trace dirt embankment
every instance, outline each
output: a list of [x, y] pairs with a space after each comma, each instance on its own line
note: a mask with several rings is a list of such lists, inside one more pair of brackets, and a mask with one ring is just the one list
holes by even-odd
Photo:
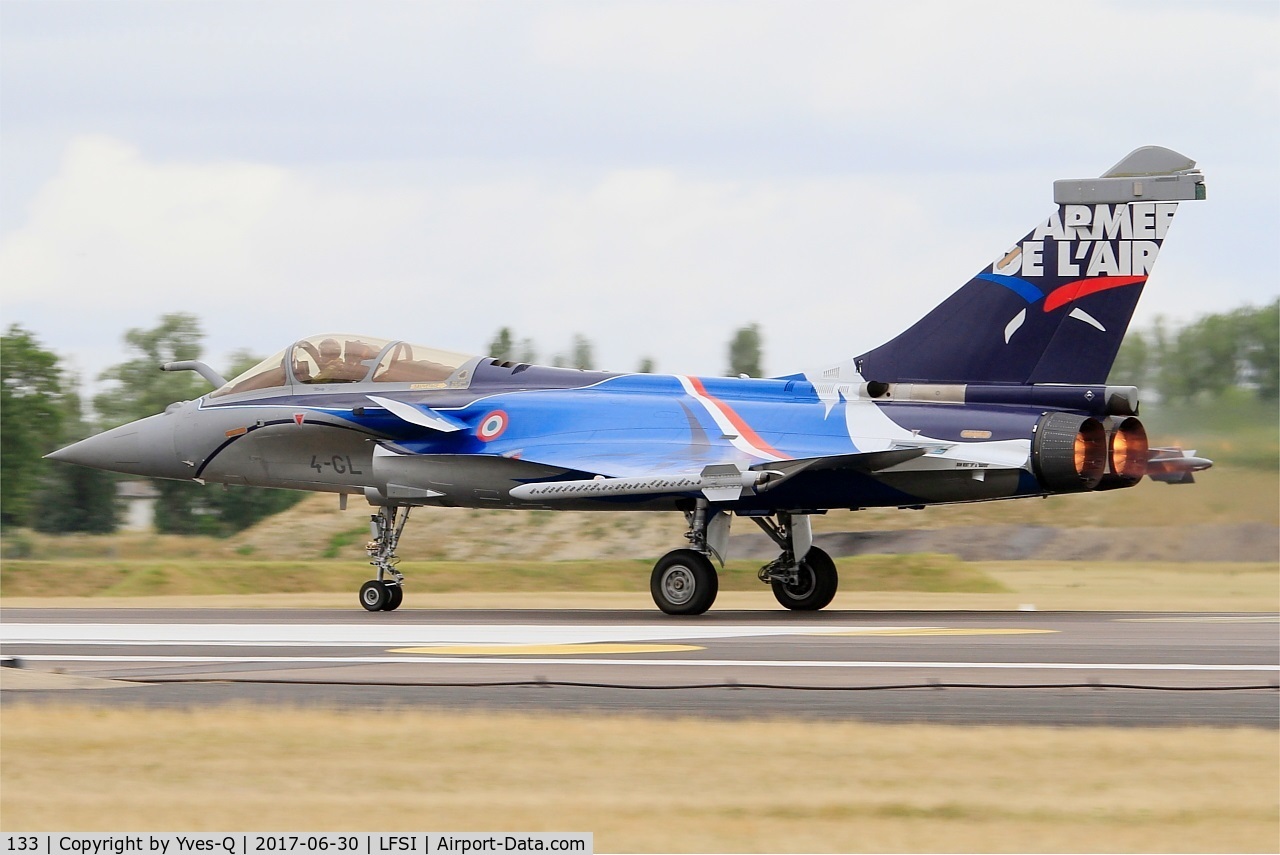
[[[1251, 520], [1120, 527], [1092, 525], [1060, 526], [1027, 519], [993, 523], [978, 518], [954, 521], [940, 515], [929, 518], [909, 514], [835, 512], [814, 518], [815, 542], [834, 556], [928, 552], [956, 555], [965, 560], [1106, 560], [1196, 562], [1212, 561], [1263, 562], [1280, 560], [1280, 528], [1274, 523]], [[590, 513], [425, 508], [414, 510], [399, 551], [405, 560], [574, 560], [598, 558], [653, 558], [684, 544], [685, 521], [677, 514], [632, 512]], [[368, 508], [351, 501], [349, 510], [340, 511], [334, 498], [318, 496], [234, 539], [235, 548], [259, 558], [361, 557], [368, 537]], [[777, 552], [771, 541], [745, 518], [734, 520], [729, 552], [732, 558], [770, 558]], [[918, 528], [901, 527], [914, 519]]]
[[[1189, 487], [1142, 483], [1133, 489], [1015, 501], [935, 506], [917, 512], [890, 508], [832, 512], [811, 518], [817, 543], [835, 556], [922, 552], [952, 554], [966, 560], [1090, 560], [1180, 562], [1280, 562], [1280, 478], [1275, 470], [1213, 469]], [[680, 514], [643, 512], [591, 513], [424, 508], [414, 510], [398, 552], [408, 561], [651, 559], [684, 544], [685, 521]], [[73, 535], [58, 537], [27, 532], [5, 537], [3, 557], [49, 559], [143, 559], [185, 557], [194, 559], [311, 560], [327, 558], [365, 562], [371, 507], [355, 497], [343, 511], [334, 495], [317, 495], [229, 539], [123, 532], [111, 536]], [[768, 559], [777, 551], [748, 519], [734, 520], [730, 557]]]
[[[953, 554], [966, 561], [1015, 560], [1083, 560], [1185, 562], [1275, 562], [1280, 554], [1280, 528], [1260, 523], [1213, 524], [1175, 528], [1061, 528], [1027, 525], [973, 526], [926, 530], [868, 531], [816, 534], [815, 543], [836, 557], [867, 554], [930, 553]], [[770, 558], [777, 550], [763, 533], [731, 536], [730, 554], [735, 557]]]

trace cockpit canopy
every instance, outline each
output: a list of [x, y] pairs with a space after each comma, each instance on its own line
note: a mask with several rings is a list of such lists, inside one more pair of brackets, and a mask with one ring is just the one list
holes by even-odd
[[475, 357], [410, 343], [348, 334], [324, 334], [303, 339], [247, 370], [212, 393], [211, 398], [296, 384], [306, 385], [351, 383], [363, 381], [393, 383], [444, 385], [459, 369]]

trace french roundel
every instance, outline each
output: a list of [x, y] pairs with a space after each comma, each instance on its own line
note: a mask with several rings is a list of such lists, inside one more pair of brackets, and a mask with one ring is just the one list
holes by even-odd
[[486, 442], [494, 440], [504, 433], [508, 425], [508, 416], [503, 410], [496, 410], [485, 415], [478, 426], [476, 434], [479, 439]]

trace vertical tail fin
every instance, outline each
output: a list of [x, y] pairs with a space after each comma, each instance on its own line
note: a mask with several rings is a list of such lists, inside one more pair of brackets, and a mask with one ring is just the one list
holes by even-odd
[[1104, 383], [1180, 200], [1205, 199], [1203, 177], [1189, 158], [1168, 149], [1153, 146], [1136, 149], [1099, 179], [1055, 181], [1056, 212], [903, 334], [853, 360], [860, 376], [885, 382], [1009, 383], [1014, 384], [1063, 383], [1091, 384]]

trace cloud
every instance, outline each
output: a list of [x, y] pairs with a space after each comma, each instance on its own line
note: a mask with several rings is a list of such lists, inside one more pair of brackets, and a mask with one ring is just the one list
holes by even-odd
[[587, 76], [588, 91], [620, 93], [619, 103], [660, 104], [683, 123], [745, 121], [753, 131], [762, 130], [758, 119], [792, 122], [797, 132], [852, 133], [849, 143], [866, 145], [868, 136], [924, 147], [916, 135], [933, 134], [963, 156], [1002, 155], [1033, 142], [1072, 145], [1139, 127], [1164, 138], [1183, 129], [1190, 116], [1205, 110], [1232, 111], [1234, 121], [1275, 120], [1280, 109], [1274, 55], [1280, 24], [1275, 13], [1252, 15], [1231, 4], [1075, 2], [1067, 15], [1060, 7], [998, 0], [915, 0], [903, 3], [618, 3], [551, 6], [535, 23], [530, 40], [535, 62]]
[[5, 316], [27, 323], [94, 373], [120, 358], [120, 334], [176, 310], [203, 316], [213, 355], [245, 346], [264, 354], [301, 335], [343, 329], [467, 350], [482, 349], [502, 324], [538, 341], [544, 357], [567, 348], [575, 331], [594, 337], [600, 364], [625, 370], [649, 355], [665, 370], [720, 372], [735, 327], [762, 323], [768, 369], [783, 372], [869, 349], [905, 327], [1048, 213], [1052, 179], [1097, 174], [1138, 144], [1167, 144], [1201, 161], [1209, 177], [1209, 202], [1181, 214], [1138, 319], [1162, 312], [1180, 319], [1274, 296], [1275, 270], [1262, 250], [1276, 233], [1277, 31], [1275, 4], [1077, 2], [1068, 16], [1055, 6], [920, 1], [898, 5], [746, 2], [471, 4], [321, 3], [300, 20], [291, 4], [88, 4], [72, 17], [56, 4], [7, 4], [0, 36], [0, 72], [8, 94], [0, 142], [7, 171], [0, 251]]
[[[265, 354], [304, 334], [347, 330], [477, 353], [501, 325], [537, 341], [544, 359], [567, 349], [575, 332], [591, 337], [601, 366], [627, 371], [648, 355], [664, 370], [718, 373], [733, 329], [757, 321], [764, 329], [767, 368], [778, 373], [826, 363], [875, 346], [906, 327], [1047, 214], [1049, 173], [1000, 175], [897, 174], [724, 179], [667, 168], [470, 171], [440, 160], [381, 174], [224, 161], [156, 160], [121, 140], [89, 135], [70, 144], [57, 174], [38, 193], [23, 226], [0, 239], [0, 277], [6, 282], [5, 313], [56, 328], [62, 349], [79, 351], [91, 376], [106, 366], [101, 356], [128, 328], [150, 326], [163, 312], [188, 311], [202, 317], [213, 355], [244, 347]], [[1190, 211], [1176, 230], [1138, 320], [1162, 313], [1178, 318], [1267, 298], [1267, 282], [1234, 275], [1202, 232], [1232, 227], [1239, 184], [1227, 183], [1222, 210]]]
[[146, 162], [136, 148], [107, 137], [84, 137], [69, 145], [59, 173], [38, 195], [26, 224], [0, 242], [0, 269], [5, 273], [7, 298], [20, 302], [42, 295], [66, 294], [84, 308], [137, 307], [164, 294], [235, 288], [253, 264], [253, 238], [260, 225], [286, 194], [287, 173], [276, 167], [248, 164], [156, 164]]
[[[672, 370], [721, 371], [725, 344], [735, 327], [755, 321], [795, 341], [772, 341], [775, 362], [848, 356], [855, 332], [879, 336], [881, 327], [852, 310], [865, 283], [896, 282], [908, 267], [914, 277], [925, 275], [936, 262], [916, 255], [914, 230], [942, 233], [941, 213], [922, 206], [906, 187], [875, 179], [727, 181], [707, 179], [661, 168], [596, 170], [568, 175], [475, 176], [429, 166], [408, 179], [354, 182], [342, 174], [239, 162], [155, 161], [121, 140], [92, 135], [70, 144], [57, 174], [37, 195], [26, 223], [0, 240], [0, 274], [7, 283], [6, 312], [18, 315], [54, 300], [64, 324], [117, 337], [128, 327], [148, 326], [164, 311], [191, 311], [203, 317], [212, 342], [224, 351], [244, 346], [264, 353], [319, 329], [348, 329], [466, 350], [481, 349], [502, 324], [538, 341], [547, 357], [580, 331], [595, 339], [601, 363], [628, 370], [645, 354]], [[835, 338], [820, 355], [812, 339], [816, 334]]]

